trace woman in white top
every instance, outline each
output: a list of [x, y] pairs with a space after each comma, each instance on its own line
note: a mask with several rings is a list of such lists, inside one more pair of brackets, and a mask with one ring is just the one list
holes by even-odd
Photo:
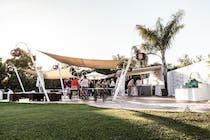
[[81, 89], [82, 93], [82, 98], [84, 99], [88, 99], [88, 89], [87, 89], [89, 86], [89, 81], [85, 75], [84, 77], [81, 81], [80, 84], [82, 91]]
[[131, 79], [128, 83], [127, 87], [128, 85], [128, 96], [131, 96], [131, 92], [132, 92], [134, 85], [135, 87], [134, 83], [134, 79]]

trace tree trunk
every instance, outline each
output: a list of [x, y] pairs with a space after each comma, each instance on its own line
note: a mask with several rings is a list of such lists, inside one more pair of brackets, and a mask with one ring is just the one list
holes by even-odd
[[166, 93], [163, 95], [168, 96], [168, 91], [167, 84], [168, 86], [167, 81], [167, 68], [165, 56], [165, 50], [164, 50], [162, 51], [161, 52], [162, 58], [163, 72], [164, 83], [165, 91]]

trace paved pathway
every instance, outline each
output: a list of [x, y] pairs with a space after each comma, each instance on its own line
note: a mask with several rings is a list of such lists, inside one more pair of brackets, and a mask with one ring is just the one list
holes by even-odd
[[83, 101], [77, 98], [73, 98], [70, 102], [70, 100], [59, 102], [56, 103], [82, 103], [97, 107], [106, 108], [126, 109], [137, 110], [150, 110], [165, 111], [182, 112], [186, 111], [199, 112], [210, 112], [210, 102], [207, 101], [203, 102], [195, 102], [179, 101], [177, 100], [173, 97], [159, 97], [155, 96], [149, 97], [135, 97], [119, 96], [116, 101], [112, 101], [112, 98], [108, 98], [104, 103], [102, 100], [103, 99], [99, 99], [95, 102], [92, 98], [88, 101]]
[[[71, 99], [73, 100], [65, 99], [63, 101], [55, 102], [50, 102], [53, 103], [58, 103], [77, 104], [88, 104], [88, 105], [97, 107], [106, 108], [126, 109], [137, 110], [150, 110], [165, 111], [182, 112], [186, 111], [199, 112], [210, 112], [210, 102], [206, 101], [207, 102], [193, 102], [179, 101], [172, 97], [159, 97], [155, 96], [149, 97], [132, 97], [122, 96], [118, 97], [114, 102], [110, 96], [104, 103], [102, 100], [103, 99], [99, 99], [95, 102], [92, 97], [91, 99], [87, 101], [84, 101], [75, 96]], [[29, 102], [32, 103], [47, 103], [45, 102]]]
[[113, 101], [109, 100], [105, 102], [99, 101], [96, 102], [92, 101], [86, 103], [92, 106], [108, 108], [130, 109], [135, 110], [152, 110], [180, 112], [188, 111], [197, 112], [210, 112], [210, 102], [194, 102], [178, 101], [174, 98], [170, 97], [146, 97], [130, 97], [124, 96], [126, 97], [117, 97], [119, 98], [115, 101]]

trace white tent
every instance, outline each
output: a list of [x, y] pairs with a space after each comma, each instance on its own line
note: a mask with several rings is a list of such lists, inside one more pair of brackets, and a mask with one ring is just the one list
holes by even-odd
[[91, 80], [95, 80], [104, 79], [108, 77], [106, 75], [93, 71], [95, 72], [93, 72], [86, 74], [87, 78]]

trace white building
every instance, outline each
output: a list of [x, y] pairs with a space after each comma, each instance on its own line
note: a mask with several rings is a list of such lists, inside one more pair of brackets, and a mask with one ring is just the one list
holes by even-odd
[[195, 63], [191, 65], [184, 67], [168, 72], [168, 88], [169, 96], [175, 96], [175, 90], [178, 89], [183, 88], [186, 82], [187, 83], [190, 78], [194, 78], [199, 81], [203, 83], [202, 84], [206, 86], [206, 92], [208, 92], [209, 100], [210, 98], [210, 76], [209, 78], [210, 71], [210, 67], [208, 62], [206, 61], [200, 61], [202, 62]]

